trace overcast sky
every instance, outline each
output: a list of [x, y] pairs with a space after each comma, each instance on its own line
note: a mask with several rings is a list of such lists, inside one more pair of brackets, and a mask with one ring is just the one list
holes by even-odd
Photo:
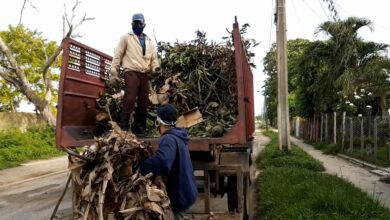
[[[238, 16], [238, 21], [241, 25], [247, 23], [251, 25], [248, 31], [247, 38], [253, 38], [261, 44], [254, 49], [257, 69], [253, 69], [255, 94], [255, 110], [256, 116], [262, 112], [263, 98], [260, 91], [265, 77], [263, 73], [262, 60], [271, 45], [275, 40], [275, 26], [273, 22], [273, 16], [275, 5], [275, 0], [199, 0], [195, 1], [177, 0], [154, 1], [150, 0], [113, 0], [107, 1], [83, 0], [77, 9], [78, 15], [75, 19], [76, 22], [86, 13], [88, 17], [96, 18], [82, 25], [78, 30], [83, 36], [79, 41], [105, 53], [112, 55], [120, 36], [131, 29], [131, 17], [133, 13], [143, 13], [146, 21], [145, 33], [156, 37], [158, 41], [188, 41], [194, 39], [196, 29], [205, 31], [209, 39], [220, 42], [222, 37], [227, 36], [226, 29], [231, 29], [234, 21], [234, 16]], [[351, 16], [368, 18], [374, 23], [374, 29], [373, 33], [367, 29], [362, 29], [359, 34], [366, 40], [390, 44], [390, 26], [388, 13], [390, 6], [390, 0], [335, 0], [337, 4], [335, 8], [339, 11], [341, 20]], [[315, 36], [314, 33], [319, 24], [329, 20], [330, 14], [323, 0], [286, 0], [287, 14], [287, 39], [301, 38], [313, 40], [322, 39], [326, 36]], [[40, 30], [45, 38], [59, 42], [62, 37], [62, 16], [64, 12], [64, 2], [69, 10], [74, 4], [74, 0], [29, 0], [36, 9], [28, 3], [24, 12], [22, 22], [27, 28]], [[0, 11], [0, 30], [6, 30], [8, 25], [18, 25], [23, 0], [0, 0], [1, 4]]]

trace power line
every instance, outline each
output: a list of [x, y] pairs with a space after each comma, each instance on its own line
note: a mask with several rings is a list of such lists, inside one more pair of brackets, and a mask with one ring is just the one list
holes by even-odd
[[306, 0], [303, 0], [304, 4], [316, 15], [322, 20], [323, 18], [308, 4], [307, 4]]
[[[376, 26], [385, 30], [390, 31], [390, 27], [385, 26], [377, 23], [378, 22], [371, 22], [375, 25], [373, 26]], [[339, 5], [338, 4], [338, 8], [342, 11], [348, 16], [346, 17], [350, 17], [353, 16], [352, 13], [351, 13], [343, 8]]]
[[328, 20], [332, 20], [330, 18], [326, 12], [326, 11], [323, 6], [321, 2], [321, 0], [318, 0], [321, 7], [324, 13], [328, 19]]
[[388, 31], [390, 31], [390, 28], [379, 24], [375, 22], [373, 22], [374, 25], [379, 27]]
[[[296, 9], [295, 5], [294, 0], [292, 0], [291, 3], [292, 3], [295, 14], [297, 17], [299, 23], [302, 24], [303, 24], [302, 20], [300, 18], [299, 14]], [[307, 37], [305, 32], [302, 30], [302, 26], [300, 25], [299, 24], [299, 28], [301, 32], [302, 33], [306, 36], [304, 37]]]

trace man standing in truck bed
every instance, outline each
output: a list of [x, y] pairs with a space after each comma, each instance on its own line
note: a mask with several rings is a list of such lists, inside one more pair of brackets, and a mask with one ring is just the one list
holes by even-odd
[[146, 128], [147, 109], [149, 104], [149, 87], [148, 74], [159, 68], [156, 50], [152, 41], [148, 36], [143, 33], [145, 25], [145, 20], [142, 14], [137, 13], [132, 16], [132, 31], [122, 36], [116, 48], [110, 71], [109, 85], [116, 86], [120, 83], [119, 74], [120, 65], [123, 68], [125, 85], [124, 90], [124, 97], [120, 121], [121, 128], [124, 130], [129, 130], [129, 120], [134, 109], [136, 100], [137, 102], [137, 107], [135, 110], [134, 123], [132, 127], [133, 132], [138, 135], [142, 135]]

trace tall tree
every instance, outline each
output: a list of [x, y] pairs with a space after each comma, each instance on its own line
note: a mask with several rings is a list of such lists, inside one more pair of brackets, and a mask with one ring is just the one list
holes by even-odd
[[4, 31], [0, 33], [0, 77], [15, 88], [30, 102], [35, 106], [37, 111], [45, 121], [52, 125], [55, 125], [55, 117], [54, 108], [50, 105], [56, 97], [56, 89], [53, 89], [52, 80], [59, 77], [53, 74], [55, 68], [58, 68], [58, 58], [62, 51], [62, 43], [65, 38], [70, 37], [76, 37], [80, 34], [74, 34], [74, 30], [86, 21], [94, 19], [85, 16], [79, 22], [75, 22], [76, 8], [81, 2], [77, 0], [71, 11], [71, 15], [65, 12], [63, 18], [63, 38], [59, 46], [55, 42], [44, 39], [38, 31], [33, 31], [26, 28], [21, 24], [15, 27], [10, 25], [8, 31]]
[[22, 98], [16, 88], [4, 80], [0, 80], [0, 112], [16, 112], [17, 107], [18, 108]]
[[[366, 42], [358, 36], [358, 30], [364, 27], [368, 27], [372, 31], [372, 22], [367, 19], [352, 17], [350, 17], [345, 20], [332, 22], [325, 22], [319, 26], [319, 32], [323, 32], [329, 35], [330, 37], [326, 43], [329, 45], [328, 52], [330, 52], [326, 58], [331, 66], [326, 77], [323, 78], [323, 81], [332, 82], [334, 91], [339, 91], [339, 96], [347, 96], [351, 98], [355, 93], [357, 89], [362, 88], [361, 79], [367, 72], [362, 70], [373, 70], [372, 63], [380, 64], [377, 62], [371, 62], [373, 61], [382, 59], [384, 51], [385, 53], [389, 45], [372, 42]], [[371, 74], [379, 74], [379, 71], [371, 71]], [[366, 66], [372, 66], [367, 69]]]
[[[287, 43], [287, 51], [289, 75], [288, 83], [290, 115], [294, 116], [298, 114], [299, 108], [297, 105], [297, 97], [296, 93], [297, 81], [302, 77], [301, 70], [297, 68], [299, 63], [302, 58], [304, 54], [305, 48], [309, 46], [310, 42], [307, 40], [299, 39], [294, 40], [289, 40]], [[266, 98], [266, 108], [267, 118], [271, 120], [271, 125], [274, 121], [277, 115], [277, 80], [276, 45], [274, 44], [263, 60], [265, 74], [268, 76], [263, 87], [263, 94]]]

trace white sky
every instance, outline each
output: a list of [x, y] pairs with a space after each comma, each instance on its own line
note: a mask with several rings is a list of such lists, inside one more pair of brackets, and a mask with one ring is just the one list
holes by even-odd
[[[226, 27], [230, 31], [236, 15], [240, 24], [249, 23], [251, 27], [248, 32], [247, 37], [256, 39], [261, 44], [253, 50], [256, 54], [255, 62], [257, 69], [253, 70], [255, 94], [255, 110], [256, 116], [262, 112], [263, 98], [260, 91], [264, 80], [262, 61], [272, 42], [275, 42], [275, 27], [273, 23], [273, 16], [275, 4], [275, 0], [199, 0], [195, 1], [175, 0], [156, 1], [148, 0], [113, 0], [107, 1], [83, 0], [77, 9], [78, 15], [77, 21], [86, 13], [88, 17], [96, 18], [82, 25], [78, 30], [83, 36], [79, 41], [105, 53], [112, 55], [115, 47], [120, 36], [131, 29], [131, 14], [140, 12], [144, 14], [147, 25], [144, 32], [150, 35], [154, 32], [158, 41], [188, 41], [195, 38], [194, 32], [199, 29], [205, 31], [209, 39], [220, 42], [222, 37], [227, 36]], [[390, 0], [336, 0], [337, 8], [342, 19], [352, 16], [368, 18], [374, 23], [374, 32], [364, 29], [359, 33], [364, 39], [377, 42], [390, 44], [390, 27], [388, 13], [390, 6]], [[287, 39], [303, 38], [311, 40], [316, 39], [314, 33], [319, 24], [328, 20], [329, 12], [325, 3], [321, 0], [286, 0], [287, 14]], [[68, 9], [72, 7], [75, 1], [71, 0], [29, 0], [37, 9], [36, 11], [27, 3], [22, 22], [27, 28], [40, 30], [44, 37], [58, 42], [62, 36], [62, 22], [61, 17], [64, 11], [64, 1]], [[9, 24], [18, 25], [23, 0], [0, 0], [1, 4], [0, 11], [0, 30], [6, 30]], [[25, 111], [29, 109], [23, 106]]]

